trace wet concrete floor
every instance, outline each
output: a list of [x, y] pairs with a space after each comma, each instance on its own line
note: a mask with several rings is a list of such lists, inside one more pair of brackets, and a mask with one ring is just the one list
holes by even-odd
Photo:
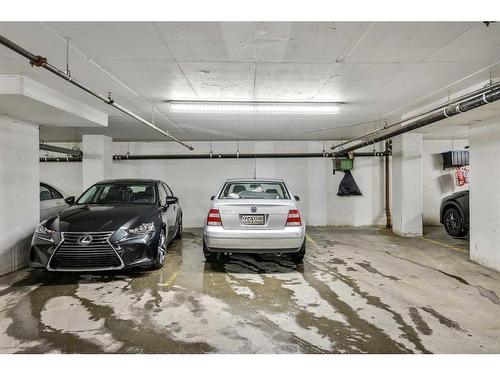
[[0, 353], [373, 353], [500, 353], [500, 274], [468, 261], [466, 240], [451, 240], [438, 228], [429, 229], [423, 238], [401, 238], [378, 228], [313, 228], [308, 228], [307, 255], [303, 265], [296, 266], [285, 257], [240, 255], [227, 257], [222, 264], [205, 264], [201, 251], [201, 229], [187, 230], [183, 239], [170, 244], [167, 264], [160, 271], [105, 274], [61, 274], [29, 269], [19, 271], [0, 278]]

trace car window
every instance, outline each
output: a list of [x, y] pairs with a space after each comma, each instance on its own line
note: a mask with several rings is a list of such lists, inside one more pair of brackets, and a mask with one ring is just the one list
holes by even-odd
[[174, 196], [172, 191], [167, 184], [163, 184], [163, 185], [165, 188], [168, 196]]
[[229, 182], [225, 184], [219, 196], [219, 199], [290, 199], [289, 194], [283, 182], [263, 181], [235, 181], [233, 182]]
[[94, 185], [90, 188], [77, 200], [76, 204], [103, 204], [126, 203], [147, 203], [151, 204], [156, 202], [156, 193], [153, 184], [137, 183], [120, 183], [104, 183]]
[[163, 184], [161, 183], [158, 185], [159, 189], [159, 194], [160, 204], [161, 206], [165, 206], [166, 204], [166, 198], [168, 194], [167, 193]]
[[53, 199], [49, 188], [48, 187], [48, 186], [40, 184], [40, 201], [50, 200]]
[[62, 199], [63, 197], [61, 193], [55, 189], [51, 187], [49, 187], [50, 191], [52, 195], [53, 199]]

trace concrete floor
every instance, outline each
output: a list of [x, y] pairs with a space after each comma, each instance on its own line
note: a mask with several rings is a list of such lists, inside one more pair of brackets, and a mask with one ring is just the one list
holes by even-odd
[[284, 257], [266, 256], [236, 256], [228, 258], [223, 265], [205, 265], [201, 253], [201, 230], [189, 230], [181, 242], [174, 242], [169, 249], [168, 262], [162, 270], [148, 273], [127, 273], [108, 275], [90, 274], [84, 275], [52, 274], [39, 270], [22, 270], [0, 278], [0, 353], [93, 353], [110, 352], [143, 353], [471, 353], [500, 353], [500, 274], [468, 261], [466, 241], [449, 239], [440, 228], [428, 228], [423, 239], [403, 239], [377, 228], [308, 228], [308, 253], [304, 264], [297, 267]]

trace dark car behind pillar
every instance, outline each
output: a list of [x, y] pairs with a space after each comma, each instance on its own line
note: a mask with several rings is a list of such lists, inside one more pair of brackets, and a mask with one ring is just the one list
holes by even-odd
[[444, 198], [441, 203], [440, 212], [440, 221], [449, 235], [455, 237], [462, 237], [468, 234], [469, 228], [469, 190], [461, 191]]

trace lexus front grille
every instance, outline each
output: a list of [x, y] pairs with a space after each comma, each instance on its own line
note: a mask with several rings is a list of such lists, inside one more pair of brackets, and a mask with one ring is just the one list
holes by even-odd
[[63, 240], [56, 249], [49, 262], [49, 268], [54, 270], [75, 269], [98, 269], [117, 269], [122, 268], [123, 262], [115, 250], [108, 241], [113, 232], [87, 232], [83, 233], [69, 232], [62, 233]]

